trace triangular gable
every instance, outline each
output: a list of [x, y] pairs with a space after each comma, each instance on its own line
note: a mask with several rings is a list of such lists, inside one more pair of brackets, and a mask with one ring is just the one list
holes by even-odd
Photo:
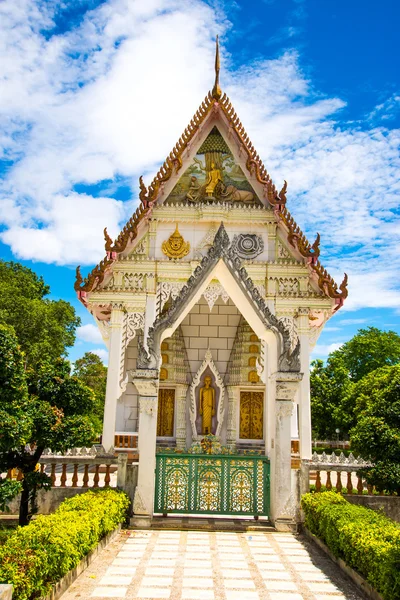
[[[270, 310], [243, 266], [232, 245], [222, 222], [212, 245], [182, 289], [177, 297], [173, 299], [169, 308], [158, 315], [152, 327], [148, 329], [147, 350], [143, 345], [139, 344], [138, 368], [157, 369], [159, 365], [161, 343], [164, 337], [170, 337], [196, 300], [203, 287], [207, 286], [219, 262], [222, 261], [238, 286], [234, 302], [240, 311], [240, 297], [243, 293], [242, 300], [249, 304], [254, 314], [265, 329], [273, 333], [276, 337], [278, 349], [278, 367], [280, 371], [291, 372], [300, 372], [300, 339], [293, 349], [290, 334], [286, 327]], [[218, 280], [223, 284], [221, 275]]]
[[114, 242], [106, 235], [106, 247], [107, 255], [84, 280], [81, 275], [79, 266], [77, 270], [75, 289], [83, 303], [87, 294], [101, 284], [104, 279], [105, 271], [111, 268], [119, 254], [130, 250], [135, 243], [141, 228], [151, 214], [153, 206], [159, 202], [164, 202], [181, 178], [185, 176], [190, 165], [186, 163], [182, 174], [182, 169], [193, 146], [199, 149], [216, 124], [220, 132], [224, 123], [229, 133], [229, 139], [223, 138], [234, 156], [234, 145], [238, 147], [243, 158], [241, 162], [245, 168], [240, 167], [255, 193], [258, 200], [273, 208], [279, 228], [299, 257], [309, 264], [312, 278], [318, 283], [318, 287], [329, 297], [335, 299], [336, 308], [340, 308], [348, 294], [346, 274], [339, 287], [319, 262], [319, 238], [311, 245], [286, 208], [286, 196], [287, 186], [286, 181], [279, 194], [227, 96], [220, 91], [218, 76], [220, 71], [216, 70], [216, 81], [212, 92], [208, 94], [148, 188], [140, 177], [139, 206]]

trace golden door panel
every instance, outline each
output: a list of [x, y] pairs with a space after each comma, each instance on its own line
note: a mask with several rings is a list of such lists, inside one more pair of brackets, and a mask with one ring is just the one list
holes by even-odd
[[175, 398], [175, 389], [159, 389], [158, 405], [157, 428], [157, 437], [173, 437], [174, 431], [174, 420]]
[[240, 439], [263, 439], [263, 414], [264, 392], [251, 392], [243, 391], [240, 395], [240, 412], [239, 435]]

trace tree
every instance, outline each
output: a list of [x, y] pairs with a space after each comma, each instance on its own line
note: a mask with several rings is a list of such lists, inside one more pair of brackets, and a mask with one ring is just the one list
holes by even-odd
[[311, 397], [312, 427], [314, 439], [334, 439], [335, 435], [335, 431], [338, 427], [343, 435], [348, 432], [348, 427], [346, 416], [342, 414], [341, 403], [343, 397], [351, 386], [351, 382], [349, 378], [349, 371], [345, 366], [341, 357], [333, 353], [329, 356], [326, 367], [321, 359], [312, 361], [311, 365], [310, 380]]
[[400, 365], [382, 367], [368, 374], [355, 384], [351, 392], [351, 401], [355, 407], [356, 423], [350, 432], [351, 446], [363, 456], [363, 458], [373, 463], [373, 467], [361, 470], [368, 483], [377, 487], [378, 491], [384, 491], [395, 492], [400, 495]]
[[48, 360], [55, 360], [59, 357], [65, 355], [66, 348], [74, 344], [76, 327], [80, 325], [80, 319], [76, 316], [74, 308], [67, 302], [63, 300], [51, 300], [47, 298], [51, 290], [45, 283], [42, 277], [38, 277], [32, 270], [18, 263], [0, 261], [0, 323], [11, 325], [14, 329], [20, 346], [24, 353], [26, 365], [34, 366], [40, 363], [43, 356]]
[[356, 420], [354, 398], [352, 391], [353, 386], [370, 372], [386, 365], [394, 365], [400, 362], [400, 336], [392, 331], [382, 331], [373, 327], [359, 330], [356, 335], [339, 349], [330, 354], [325, 365], [320, 360], [312, 362], [312, 368], [310, 376], [311, 394], [312, 424], [314, 435], [322, 439], [332, 438], [336, 429], [339, 429], [342, 437], [348, 435], [350, 430], [355, 424]]
[[102, 362], [98, 355], [91, 352], [86, 352], [82, 358], [76, 360], [74, 366], [74, 375], [80, 379], [85, 385], [92, 389], [95, 395], [95, 403], [92, 415], [92, 421], [96, 429], [96, 433], [101, 433], [103, 420], [107, 377], [107, 368]]
[[[94, 402], [93, 392], [76, 377], [70, 375], [70, 365], [67, 360], [61, 359], [27, 371], [24, 368], [24, 357], [18, 345], [16, 336], [11, 328], [0, 325], [0, 420], [2, 424], [2, 431], [0, 437], [0, 473], [16, 468], [23, 474], [19, 521], [20, 525], [26, 525], [35, 511], [37, 489], [51, 487], [50, 476], [36, 471], [37, 464], [45, 448], [49, 448], [53, 451], [64, 452], [68, 449], [79, 446], [88, 445], [92, 442], [95, 432], [88, 415], [92, 410]], [[6, 485], [0, 481], [0, 486]]]
[[334, 353], [342, 358], [344, 364], [348, 370], [352, 381], [357, 382], [369, 373], [381, 367], [398, 364], [400, 361], [400, 336], [393, 331], [383, 331], [373, 327], [359, 330], [355, 336]]

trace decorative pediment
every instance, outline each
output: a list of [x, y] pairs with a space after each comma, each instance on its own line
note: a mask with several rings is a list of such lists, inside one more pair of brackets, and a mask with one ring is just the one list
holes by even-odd
[[300, 342], [293, 351], [289, 332], [283, 324], [271, 313], [259, 291], [242, 265], [241, 261], [231, 246], [229, 238], [222, 222], [213, 242], [213, 244], [206, 255], [181, 290], [179, 295], [172, 303], [168, 310], [158, 316], [153, 325], [149, 330], [147, 342], [148, 348], [140, 347], [140, 362], [141, 368], [158, 368], [160, 353], [160, 343], [163, 332], [174, 325], [210, 275], [221, 259], [223, 261], [241, 290], [243, 290], [255, 313], [268, 330], [272, 331], [278, 338], [279, 357], [278, 362], [280, 371], [300, 371], [299, 355], [300, 351]]

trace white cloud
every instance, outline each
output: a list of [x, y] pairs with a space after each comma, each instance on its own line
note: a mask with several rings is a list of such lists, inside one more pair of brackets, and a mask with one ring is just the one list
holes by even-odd
[[313, 359], [317, 357], [326, 357], [331, 353], [339, 349], [343, 344], [344, 343], [332, 343], [330, 344], [317, 344], [313, 350], [311, 355]]
[[[78, 339], [83, 341], [92, 343], [97, 344], [103, 342], [101, 334], [99, 330], [95, 325], [91, 324], [87, 324], [77, 328], [76, 333]], [[97, 351], [91, 350], [93, 352], [98, 353]]]
[[[229, 26], [222, 13], [200, 0], [108, 0], [87, 14], [81, 25], [61, 35], [43, 36], [43, 31], [52, 27], [53, 12], [60, 3], [28, 0], [5, 0], [0, 5], [0, 64], [4, 76], [0, 107], [0, 155], [15, 161], [0, 189], [1, 218], [6, 230], [0, 235], [18, 257], [62, 264], [93, 264], [104, 256], [102, 231], [105, 224], [114, 237], [135, 202], [121, 203], [103, 195], [99, 198], [74, 191], [76, 183], [96, 184], [106, 179], [111, 190], [118, 175], [130, 186], [136, 199], [138, 175], [145, 173], [147, 182], [168, 153], [212, 84], [214, 40], [217, 29], [222, 35]], [[323, 96], [301, 70], [296, 52], [287, 52], [280, 57], [244, 66], [237, 71], [229, 70], [229, 57], [223, 54], [222, 84], [278, 187], [288, 178], [288, 207], [311, 239], [321, 232], [321, 261], [340, 284], [344, 270], [349, 276], [349, 296], [343, 310], [400, 306], [399, 274], [400, 266], [400, 228], [396, 211], [400, 197], [400, 130], [372, 126], [370, 121], [349, 124], [341, 120], [344, 99]], [[376, 107], [377, 115], [387, 114], [399, 104], [396, 96]]]
[[108, 352], [106, 349], [102, 348], [98, 348], [91, 350], [91, 352], [99, 356], [103, 363], [107, 366], [108, 364]]

